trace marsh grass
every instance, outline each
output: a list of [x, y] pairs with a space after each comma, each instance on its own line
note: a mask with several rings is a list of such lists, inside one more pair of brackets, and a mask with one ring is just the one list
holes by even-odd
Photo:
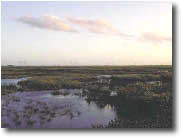
[[153, 74], [154, 72], [161, 71], [167, 71], [172, 72], [172, 66], [168, 65], [147, 65], [145, 66], [36, 66], [16, 66], [12, 67], [4, 66], [1, 67], [2, 71], [2, 78], [18, 78], [25, 77], [30, 76], [28, 77], [41, 76], [61, 76], [70, 77], [85, 78], [85, 77], [89, 78], [89, 74], [117, 74], [115, 75], [122, 74]]
[[51, 92], [51, 95], [58, 96], [59, 95], [66, 96], [70, 94], [69, 92], [57, 90], [55, 90]]
[[51, 92], [51, 95], [61, 95], [61, 92], [58, 90], [53, 90], [55, 91]]
[[[173, 96], [172, 87], [172, 66], [101, 66], [93, 66], [91, 67], [87, 66], [79, 67], [81, 66], [67, 67], [58, 67], [54, 66], [52, 67], [2, 67], [2, 78], [32, 77], [27, 80], [22, 81], [17, 84], [21, 86], [21, 89], [16, 87], [12, 85], [8, 86], [1, 86], [1, 95], [6, 95], [10, 93], [14, 93], [18, 91], [36, 91], [53, 90], [52, 95], [68, 95], [68, 92], [60, 92], [59, 89], [69, 89], [73, 88], [83, 89], [83, 95], [86, 101], [89, 103], [92, 101], [96, 103], [98, 107], [103, 108], [109, 104], [115, 110], [118, 117], [114, 120], [110, 121], [108, 125], [93, 125], [93, 127], [100, 128], [171, 128], [173, 123], [172, 118], [172, 94]], [[55, 110], [51, 109], [43, 103], [37, 101], [34, 106], [31, 102], [27, 103], [28, 106], [24, 110], [23, 114], [26, 119], [31, 119], [31, 115], [37, 114], [40, 118], [40, 122], [44, 123], [53, 119], [56, 115]], [[104, 74], [108, 75], [108, 74], [112, 75], [111, 81], [110, 85], [104, 85], [96, 82], [95, 76]], [[163, 82], [161, 86], [155, 85], [150, 85], [146, 83], [149, 81], [159, 81]], [[69, 114], [71, 119], [75, 116], [71, 110], [67, 109], [67, 111], [61, 113], [60, 116], [65, 114]], [[111, 91], [115, 91], [119, 94], [113, 97], [110, 96]], [[28, 124], [31, 128], [34, 122], [30, 121], [29, 120]], [[16, 98], [11, 99], [15, 102], [19, 102], [20, 100]], [[18, 125], [18, 119], [15, 113], [15, 120], [17, 120], [17, 127]], [[75, 95], [79, 96], [79, 93], [75, 93]], [[4, 126], [8, 126], [5, 122]], [[146, 93], [149, 89], [149, 94]], [[41, 108], [35, 107], [37, 106]], [[78, 113], [75, 115], [79, 115]]]
[[[116, 85], [115, 84], [116, 88], [112, 87], [108, 89], [100, 86], [93, 86], [89, 88], [88, 93], [86, 93], [86, 97], [87, 102], [95, 101], [94, 102], [99, 106], [97, 107], [103, 108], [108, 104], [110, 104], [116, 111], [118, 116], [115, 120], [111, 121], [110, 121], [108, 125], [93, 125], [94, 128], [172, 128], [172, 122], [173, 124], [172, 117], [172, 83], [170, 78], [166, 80], [161, 81], [164, 83], [160, 86], [159, 86], [155, 84], [148, 84], [145, 82], [134, 82], [121, 85]], [[105, 93], [110, 93], [111, 90], [116, 90], [118, 94], [118, 96], [112, 97]], [[149, 94], [146, 93], [149, 91]]]
[[[146, 105], [142, 110], [144, 115], [141, 115], [141, 112], [142, 111], [137, 108], [141, 105], [136, 104], [138, 107], [136, 107], [137, 109], [137, 111], [135, 111], [135, 112], [130, 109], [132, 109], [136, 106], [134, 105], [128, 110], [124, 111], [128, 113], [123, 117], [123, 111], [123, 110], [118, 113], [118, 114], [122, 116], [117, 118], [113, 120], [112, 120], [107, 124], [109, 125], [101, 125], [101, 124], [91, 126], [94, 128], [171, 128], [173, 127], [172, 110], [172, 99], [166, 100], [162, 98], [163, 99], [157, 100], [152, 100], [148, 103], [151, 105]], [[128, 108], [128, 106], [126, 107], [127, 106], [123, 107], [121, 108]], [[132, 112], [130, 116], [128, 112]], [[145, 102], [141, 102], [144, 103], [145, 105]], [[153, 105], [154, 103], [155, 105], [155, 106]], [[152, 105], [152, 110], [151, 108]], [[145, 112], [146, 110], [146, 114]]]
[[2, 86], [1, 84], [1, 95], [6, 95], [17, 92], [18, 90], [17, 86], [13, 85], [4, 85]]
[[19, 85], [25, 90], [39, 90], [37, 91], [44, 90], [57, 90], [63, 88], [69, 89], [76, 88], [81, 88], [83, 83], [78, 80], [70, 79], [70, 78], [68, 79], [56, 76], [44, 76], [42, 77], [34, 77], [27, 80], [18, 82]]

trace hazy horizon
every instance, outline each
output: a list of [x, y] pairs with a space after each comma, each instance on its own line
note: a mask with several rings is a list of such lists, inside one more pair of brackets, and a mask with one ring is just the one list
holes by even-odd
[[170, 3], [148, 2], [2, 2], [2, 16], [1, 20], [2, 28], [1, 36], [2, 40], [1, 53], [1, 65], [34, 66], [111, 66], [144, 65], [172, 65], [172, 6]]

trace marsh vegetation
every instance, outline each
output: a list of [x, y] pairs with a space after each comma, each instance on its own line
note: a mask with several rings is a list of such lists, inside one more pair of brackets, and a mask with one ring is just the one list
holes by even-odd
[[[3, 66], [2, 69], [2, 79], [11, 79], [28, 78], [18, 81], [16, 85], [1, 85], [2, 103], [2, 127], [20, 128], [24, 127], [43, 128], [41, 127], [71, 128], [75, 127], [80, 128], [162, 128], [172, 128], [173, 124], [172, 115], [172, 102], [173, 98], [172, 83], [172, 66], [106, 66], [58, 67], [18, 67], [20, 66], [7, 67]], [[90, 119], [89, 123], [86, 119]]]

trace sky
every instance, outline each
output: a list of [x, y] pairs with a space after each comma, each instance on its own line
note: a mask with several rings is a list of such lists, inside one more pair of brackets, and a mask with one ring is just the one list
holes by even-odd
[[1, 65], [53, 65], [59, 65], [63, 66], [68, 65], [172, 65], [172, 6], [170, 3], [148, 2], [70, 2], [1, 2], [1, 23], [2, 27], [1, 36]]

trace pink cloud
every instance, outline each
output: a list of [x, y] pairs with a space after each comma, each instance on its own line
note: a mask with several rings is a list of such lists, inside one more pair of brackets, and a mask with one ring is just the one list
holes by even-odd
[[108, 20], [102, 19], [92, 20], [84, 19], [69, 17], [65, 19], [67, 20], [67, 21], [73, 24], [78, 25], [83, 28], [89, 31], [90, 32], [94, 33], [98, 33], [111, 34], [120, 36], [125, 37], [133, 37], [130, 35], [122, 33], [111, 24]]
[[75, 18], [67, 18], [68, 21], [73, 24], [80, 25], [80, 26], [85, 28], [89, 30], [90, 32], [101, 33], [105, 33], [110, 32], [112, 33], [117, 31], [108, 21], [99, 19], [97, 20], [87, 20]]
[[[92, 20], [88, 19], [83, 19], [75, 17], [69, 17], [61, 18], [54, 16], [44, 16], [36, 17], [24, 16], [17, 19], [18, 21], [31, 26], [43, 29], [47, 29], [59, 31], [74, 32], [81, 32], [81, 28], [82, 29], [86, 30], [91, 33], [102, 34], [114, 35], [119, 36], [122, 38], [127, 38], [136, 39], [145, 42], [151, 42], [155, 44], [155, 43], [170, 42], [172, 41], [172, 38], [159, 35], [158, 34], [149, 32], [143, 33], [138, 37], [132, 35], [126, 34], [128, 33], [123, 33], [114, 26], [107, 20], [103, 19]], [[76, 30], [73, 28], [77, 26], [79, 26], [80, 27], [76, 29], [78, 30]]]
[[83, 29], [87, 30], [88, 32], [100, 34], [105, 34], [116, 35], [121, 37], [125, 37], [129, 38], [133, 36], [121, 32], [117, 29], [108, 21], [104, 19], [100, 19], [94, 20], [83, 19], [72, 17], [61, 18], [54, 16], [44, 16], [36, 17], [26, 16], [22, 16], [24, 17], [20, 17], [16, 20], [22, 23], [30, 25], [30, 26], [42, 29], [49, 29], [59, 31], [78, 32], [82, 31], [80, 30], [76, 30], [72, 27], [78, 26]]
[[31, 25], [31, 26], [43, 29], [49, 29], [53, 30], [62, 31], [74, 32], [75, 30], [69, 25], [65, 23], [65, 21], [55, 16], [41, 16], [38, 18], [28, 16], [24, 16], [19, 18], [16, 20], [25, 24]]
[[168, 37], [159, 35], [155, 33], [145, 32], [147, 33], [143, 33], [140, 37], [139, 40], [144, 41], [155, 43], [170, 42], [172, 41], [172, 37]]

